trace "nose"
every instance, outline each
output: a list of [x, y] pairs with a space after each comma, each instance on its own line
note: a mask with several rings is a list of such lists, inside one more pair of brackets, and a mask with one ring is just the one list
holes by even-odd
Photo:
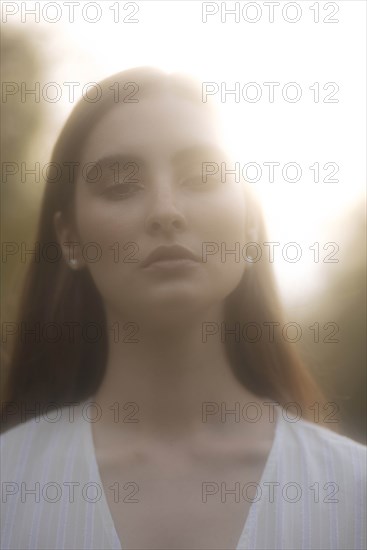
[[154, 190], [149, 198], [148, 209], [148, 213], [146, 219], [146, 227], [149, 233], [162, 231], [166, 233], [177, 231], [182, 231], [186, 226], [186, 219], [181, 210], [177, 206], [177, 199], [173, 188], [172, 181], [168, 179], [162, 180], [158, 184], [154, 186]]

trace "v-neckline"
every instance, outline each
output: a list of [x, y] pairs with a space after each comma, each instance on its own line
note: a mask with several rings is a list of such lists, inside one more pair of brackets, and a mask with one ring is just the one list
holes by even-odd
[[[276, 417], [273, 441], [260, 479], [259, 484], [261, 491], [265, 480], [270, 477], [269, 473], [276, 463], [278, 455], [278, 451], [280, 444], [281, 435], [280, 434], [283, 421], [282, 412], [276, 408]], [[236, 550], [240, 550], [247, 549], [247, 545], [251, 532], [256, 513], [259, 513], [259, 509], [261, 506], [265, 506], [266, 500], [261, 498], [260, 501], [256, 501], [251, 503], [244, 526], [236, 546]]]
[[[111, 511], [109, 507], [103, 485], [97, 460], [92, 430], [92, 426], [90, 421], [84, 421], [84, 434], [85, 438], [84, 455], [92, 473], [93, 481], [97, 483], [101, 490], [101, 497], [98, 503], [106, 530], [106, 534], [111, 542], [111, 550], [127, 550], [121, 543], [120, 539], [115, 526]], [[261, 488], [270, 471], [276, 460], [280, 437], [280, 433], [282, 424], [282, 413], [277, 409], [275, 409], [276, 420], [272, 445], [267, 458], [259, 483]], [[236, 550], [241, 550], [245, 548], [249, 538], [254, 519], [259, 507], [265, 505], [258, 501], [251, 502], [245, 523], [236, 546]], [[80, 411], [85, 404], [93, 402], [90, 398], [80, 403]], [[83, 417], [80, 412], [80, 419]]]

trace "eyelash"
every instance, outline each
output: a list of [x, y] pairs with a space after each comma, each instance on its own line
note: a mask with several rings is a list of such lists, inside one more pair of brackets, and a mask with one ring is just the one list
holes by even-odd
[[[135, 191], [131, 191], [123, 194], [115, 193], [116, 189], [125, 189], [130, 186], [136, 186], [140, 191], [145, 188], [133, 183], [120, 183], [108, 187], [102, 194], [109, 197], [123, 199], [130, 197]], [[221, 182], [220, 178], [214, 177], [209, 177], [205, 183], [202, 179], [202, 174], [198, 175], [194, 175], [185, 179], [181, 184], [182, 185], [196, 179], [199, 179], [199, 185], [194, 185], [194, 187], [202, 187], [207, 188], [213, 185], [215, 185]]]
[[209, 186], [218, 183], [220, 180], [220, 178], [214, 177], [216, 178], [211, 177], [207, 178], [207, 180], [208, 181], [204, 182], [201, 174], [199, 175], [194, 175], [190, 177], [187, 178], [184, 182], [188, 180], [197, 179], [201, 180], [199, 182], [199, 183], [204, 186]]
[[[102, 194], [104, 195], [113, 197], [114, 195], [121, 199], [126, 198], [133, 194], [133, 191], [122, 194], [115, 193], [113, 192], [117, 189], [125, 189], [130, 186], [137, 186], [137, 184], [131, 183], [121, 183], [119, 184], [115, 184], [111, 186], [108, 187]], [[142, 189], [142, 187], [139, 188]]]

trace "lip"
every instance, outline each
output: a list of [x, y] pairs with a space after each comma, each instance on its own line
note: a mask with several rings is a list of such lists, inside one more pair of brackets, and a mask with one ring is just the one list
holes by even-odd
[[161, 246], [157, 248], [143, 260], [141, 267], [144, 268], [148, 267], [152, 264], [163, 267], [171, 267], [188, 265], [199, 262], [200, 258], [193, 252], [189, 249], [179, 245], [175, 245], [171, 246]]

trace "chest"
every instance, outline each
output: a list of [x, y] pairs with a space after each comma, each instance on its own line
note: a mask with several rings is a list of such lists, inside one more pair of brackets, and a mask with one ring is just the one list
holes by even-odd
[[210, 461], [186, 462], [167, 457], [160, 463], [143, 460], [114, 461], [107, 465], [100, 464], [99, 470], [110, 513], [123, 548], [136, 549], [158, 548], [163, 549], [235, 549], [245, 525], [255, 493], [254, 483], [259, 483], [266, 463], [266, 453], [255, 460], [238, 462], [230, 459], [214, 461], [211, 465]]

